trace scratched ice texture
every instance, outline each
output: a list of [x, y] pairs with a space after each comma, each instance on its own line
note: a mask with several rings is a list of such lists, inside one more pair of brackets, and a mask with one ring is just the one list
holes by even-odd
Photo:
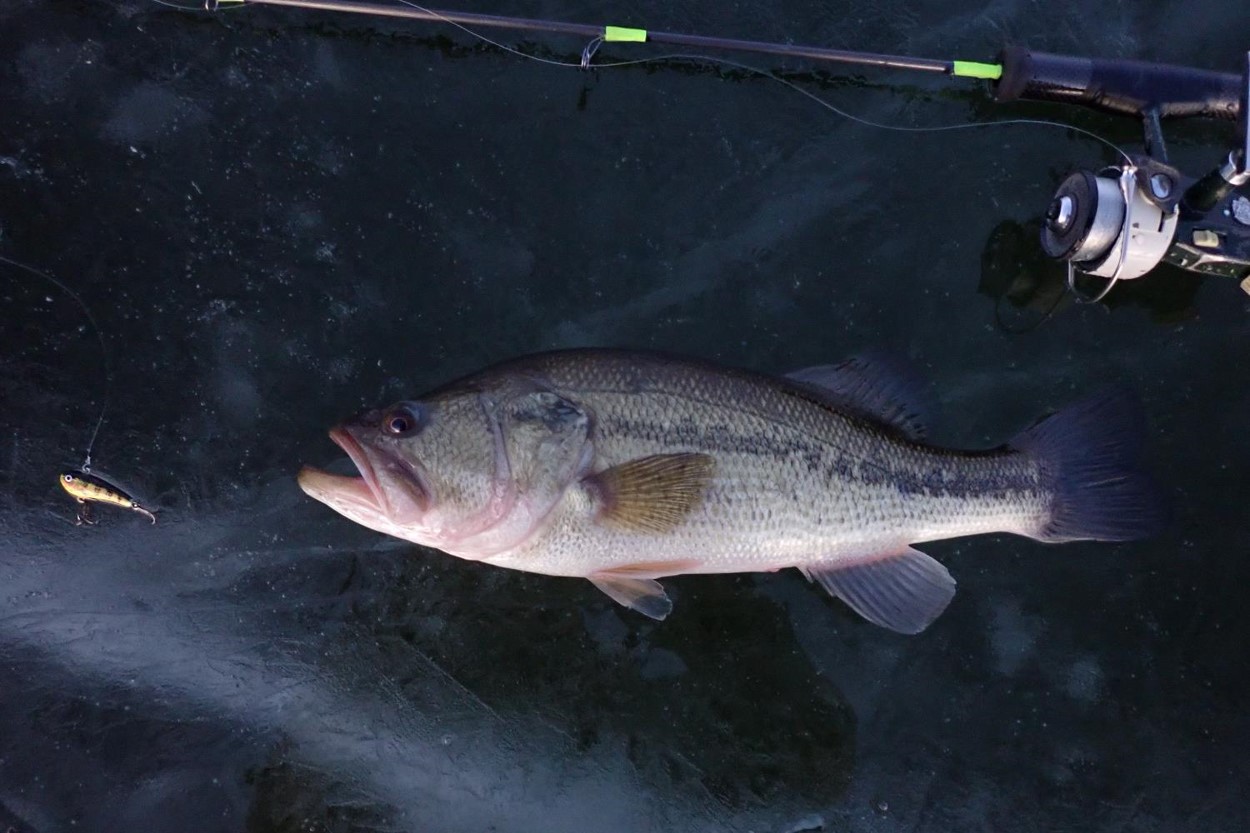
[[[0, 254], [53, 273], [82, 295], [109, 340], [112, 384], [94, 461], [159, 509], [160, 523], [101, 507], [98, 528], [77, 528], [55, 472], [78, 463], [107, 385], [102, 359], [82, 311], [58, 288], [6, 265], [0, 274], [0, 829], [18, 831], [774, 831], [1233, 831], [1250, 829], [1246, 798], [1250, 451], [1250, 308], [1236, 285], [1164, 271], [1092, 308], [1067, 304], [1035, 330], [1062, 274], [1036, 255], [1035, 226], [1055, 184], [1072, 167], [1112, 161], [1097, 142], [1055, 127], [999, 127], [931, 134], [892, 133], [850, 123], [777, 83], [738, 70], [677, 63], [586, 72], [525, 61], [443, 26], [289, 10], [181, 11], [144, 0], [9, 0], [0, 6]], [[1170, 532], [1146, 544], [1047, 546], [1003, 535], [928, 545], [960, 582], [954, 605], [925, 635], [909, 639], [868, 625], [794, 573], [671, 579], [676, 613], [658, 624], [618, 608], [587, 583], [483, 568], [359, 529], [299, 493], [293, 472], [340, 456], [324, 435], [335, 420], [507, 356], [566, 345], [657, 346], [774, 372], [830, 361], [870, 347], [906, 352], [928, 372], [943, 414], [933, 438], [969, 448], [997, 442], [1041, 413], [1116, 380], [1138, 389], [1150, 414], [1148, 457], [1176, 504]], [[1005, 41], [1063, 53], [1144, 58], [1234, 71], [1250, 44], [1224, 2], [1208, 2], [692, 3], [475, 0], [464, 9], [942, 57], [990, 59]], [[969, 123], [1007, 116], [1067, 119], [1125, 145], [1139, 141], [1137, 124], [1049, 106], [991, 104], [978, 86], [884, 71], [803, 77], [803, 87], [862, 117], [907, 126]], [[1228, 125], [1169, 126], [1172, 160], [1196, 172], [1215, 162], [1233, 134]], [[553, 60], [577, 61], [581, 41], [508, 32], [497, 38]], [[643, 46], [608, 45], [597, 61], [662, 54]]]

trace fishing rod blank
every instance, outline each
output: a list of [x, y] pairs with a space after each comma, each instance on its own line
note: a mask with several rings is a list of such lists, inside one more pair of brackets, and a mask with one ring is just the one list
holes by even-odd
[[835, 49], [813, 46], [665, 32], [639, 28], [428, 9], [414, 4], [389, 4], [348, 0], [205, 0], [205, 8], [213, 12], [223, 6], [274, 6], [371, 15], [486, 28], [501, 28], [572, 35], [608, 42], [655, 43], [696, 48], [753, 52], [832, 63], [925, 72], [992, 81], [996, 100], [1030, 99], [1066, 102], [1117, 114], [1144, 115], [1151, 110], [1159, 117], [1209, 117], [1234, 120], [1240, 116], [1244, 94], [1244, 78], [1235, 74], [1133, 60], [1084, 58], [1042, 53], [1016, 47], [1004, 48], [997, 63], [932, 59]]
[[820, 47], [665, 32], [627, 27], [583, 24], [562, 21], [513, 17], [428, 9], [407, 5], [393, 5], [347, 0], [206, 0], [205, 7], [211, 11], [227, 5], [259, 5], [354, 13], [490, 28], [504, 28], [567, 34], [613, 42], [657, 43], [706, 49], [719, 49], [769, 54], [828, 62], [919, 71], [967, 77], [993, 79], [1000, 76], [1001, 66], [967, 61], [941, 60], [833, 49]]

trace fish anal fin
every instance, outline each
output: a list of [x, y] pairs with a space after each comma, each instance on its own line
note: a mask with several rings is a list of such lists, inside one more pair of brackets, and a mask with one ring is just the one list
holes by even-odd
[[618, 603], [655, 620], [662, 620], [671, 612], [672, 603], [661, 585], [653, 579], [635, 578], [604, 573], [598, 573], [587, 578], [600, 590]]
[[597, 520], [605, 524], [637, 532], [660, 534], [670, 532], [679, 525], [700, 505], [715, 468], [714, 459], [709, 455], [697, 453], [679, 453], [649, 456], [625, 462], [589, 476], [583, 481], [592, 496]]
[[799, 567], [809, 579], [821, 585], [827, 592], [841, 599], [865, 619], [896, 632], [908, 634], [919, 634], [940, 615], [954, 596], [956, 583], [944, 566], [927, 555], [909, 547], [904, 547], [899, 551], [873, 558], [848, 562], [839, 560], [807, 564]]
[[926, 384], [922, 376], [905, 357], [882, 351], [876, 351], [855, 356], [839, 364], [809, 367], [786, 374], [786, 378], [796, 383], [825, 404], [888, 424], [911, 440], [924, 439], [934, 409], [925, 391]]

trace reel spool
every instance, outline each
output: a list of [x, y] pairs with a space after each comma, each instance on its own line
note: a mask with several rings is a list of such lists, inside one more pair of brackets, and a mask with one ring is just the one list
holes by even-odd
[[1167, 254], [1175, 238], [1179, 217], [1176, 206], [1179, 196], [1179, 177], [1157, 162], [1147, 168], [1132, 164], [1104, 169], [1096, 174], [1086, 170], [1074, 172], [1060, 184], [1047, 210], [1041, 233], [1041, 246], [1049, 257], [1069, 262], [1070, 270], [1109, 279], [1103, 294], [1117, 281], [1138, 278], [1152, 270]]

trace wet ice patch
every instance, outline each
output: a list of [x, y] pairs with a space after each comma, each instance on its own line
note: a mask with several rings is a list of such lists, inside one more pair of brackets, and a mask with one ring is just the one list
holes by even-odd
[[666, 679], [680, 676], [686, 673], [688, 668], [684, 661], [675, 653], [669, 650], [661, 648], [656, 648], [648, 652], [639, 674], [645, 679]]
[[354, 359], [347, 357], [337, 357], [325, 363], [324, 368], [326, 377], [332, 381], [339, 383], [346, 383], [357, 375], [357, 363]]
[[336, 57], [332, 46], [326, 41], [320, 41], [317, 45], [314, 61], [317, 76], [326, 82], [332, 87], [339, 90], [345, 89], [346, 85], [340, 64]]
[[1082, 657], [1072, 664], [1068, 670], [1064, 686], [1066, 693], [1074, 699], [1086, 703], [1092, 703], [1098, 700], [1101, 695], [1104, 683], [1104, 676], [1100, 664], [1092, 657]]
[[310, 231], [323, 225], [324, 219], [320, 211], [314, 206], [302, 203], [294, 206], [290, 211], [286, 219], [286, 229], [289, 234], [297, 234]]
[[213, 373], [214, 401], [221, 415], [237, 424], [250, 425], [259, 417], [264, 398], [254, 374], [257, 358], [256, 335], [247, 323], [229, 318], [223, 318], [213, 323], [216, 330], [215, 358], [216, 363]]
[[583, 617], [587, 632], [596, 643], [601, 651], [605, 653], [612, 653], [622, 650], [630, 630], [614, 609], [605, 609], [597, 612], [585, 611]]
[[231, 314], [237, 314], [239, 305], [237, 301], [225, 298], [215, 298], [209, 300], [205, 305], [203, 310], [196, 318], [202, 324], [211, 323], [214, 319]]
[[125, 143], [149, 142], [186, 127], [199, 125], [207, 121], [207, 114], [197, 105], [154, 83], [144, 81], [122, 97], [103, 126], [103, 134], [106, 138]]
[[258, 418], [263, 398], [255, 381], [251, 374], [240, 370], [221, 367], [216, 374], [215, 387], [217, 401], [223, 414], [236, 423], [250, 424]]
[[17, 72], [23, 82], [28, 95], [43, 102], [55, 102], [63, 99], [74, 91], [76, 73], [81, 70], [90, 70], [98, 64], [101, 51], [100, 45], [91, 42], [75, 43], [68, 40], [61, 39], [33, 44], [22, 50], [18, 60]]
[[992, 612], [992, 625], [990, 631], [990, 642], [995, 661], [996, 670], [1001, 674], [1010, 676], [1018, 672], [1024, 663], [1033, 655], [1042, 627], [1039, 618], [1022, 613], [1018, 602], [1013, 600], [996, 602]]
[[[45, 179], [43, 170], [39, 167], [32, 167], [24, 162], [19, 156], [10, 156], [0, 155], [0, 173], [7, 173], [16, 179], [34, 178], [41, 181]], [[2, 228], [0, 228], [0, 238], [3, 237]]]
[[815, 831], [823, 831], [825, 828], [825, 823], [823, 817], [819, 815], [813, 815], [801, 819], [789, 825], [783, 827], [779, 829], [779, 833], [811, 833]]
[[467, 222], [450, 230], [450, 237], [456, 245], [457, 256], [477, 288], [507, 287], [511, 289], [523, 285], [532, 276], [536, 261], [536, 255], [530, 248], [510, 237], [503, 237], [493, 222], [488, 226]]

